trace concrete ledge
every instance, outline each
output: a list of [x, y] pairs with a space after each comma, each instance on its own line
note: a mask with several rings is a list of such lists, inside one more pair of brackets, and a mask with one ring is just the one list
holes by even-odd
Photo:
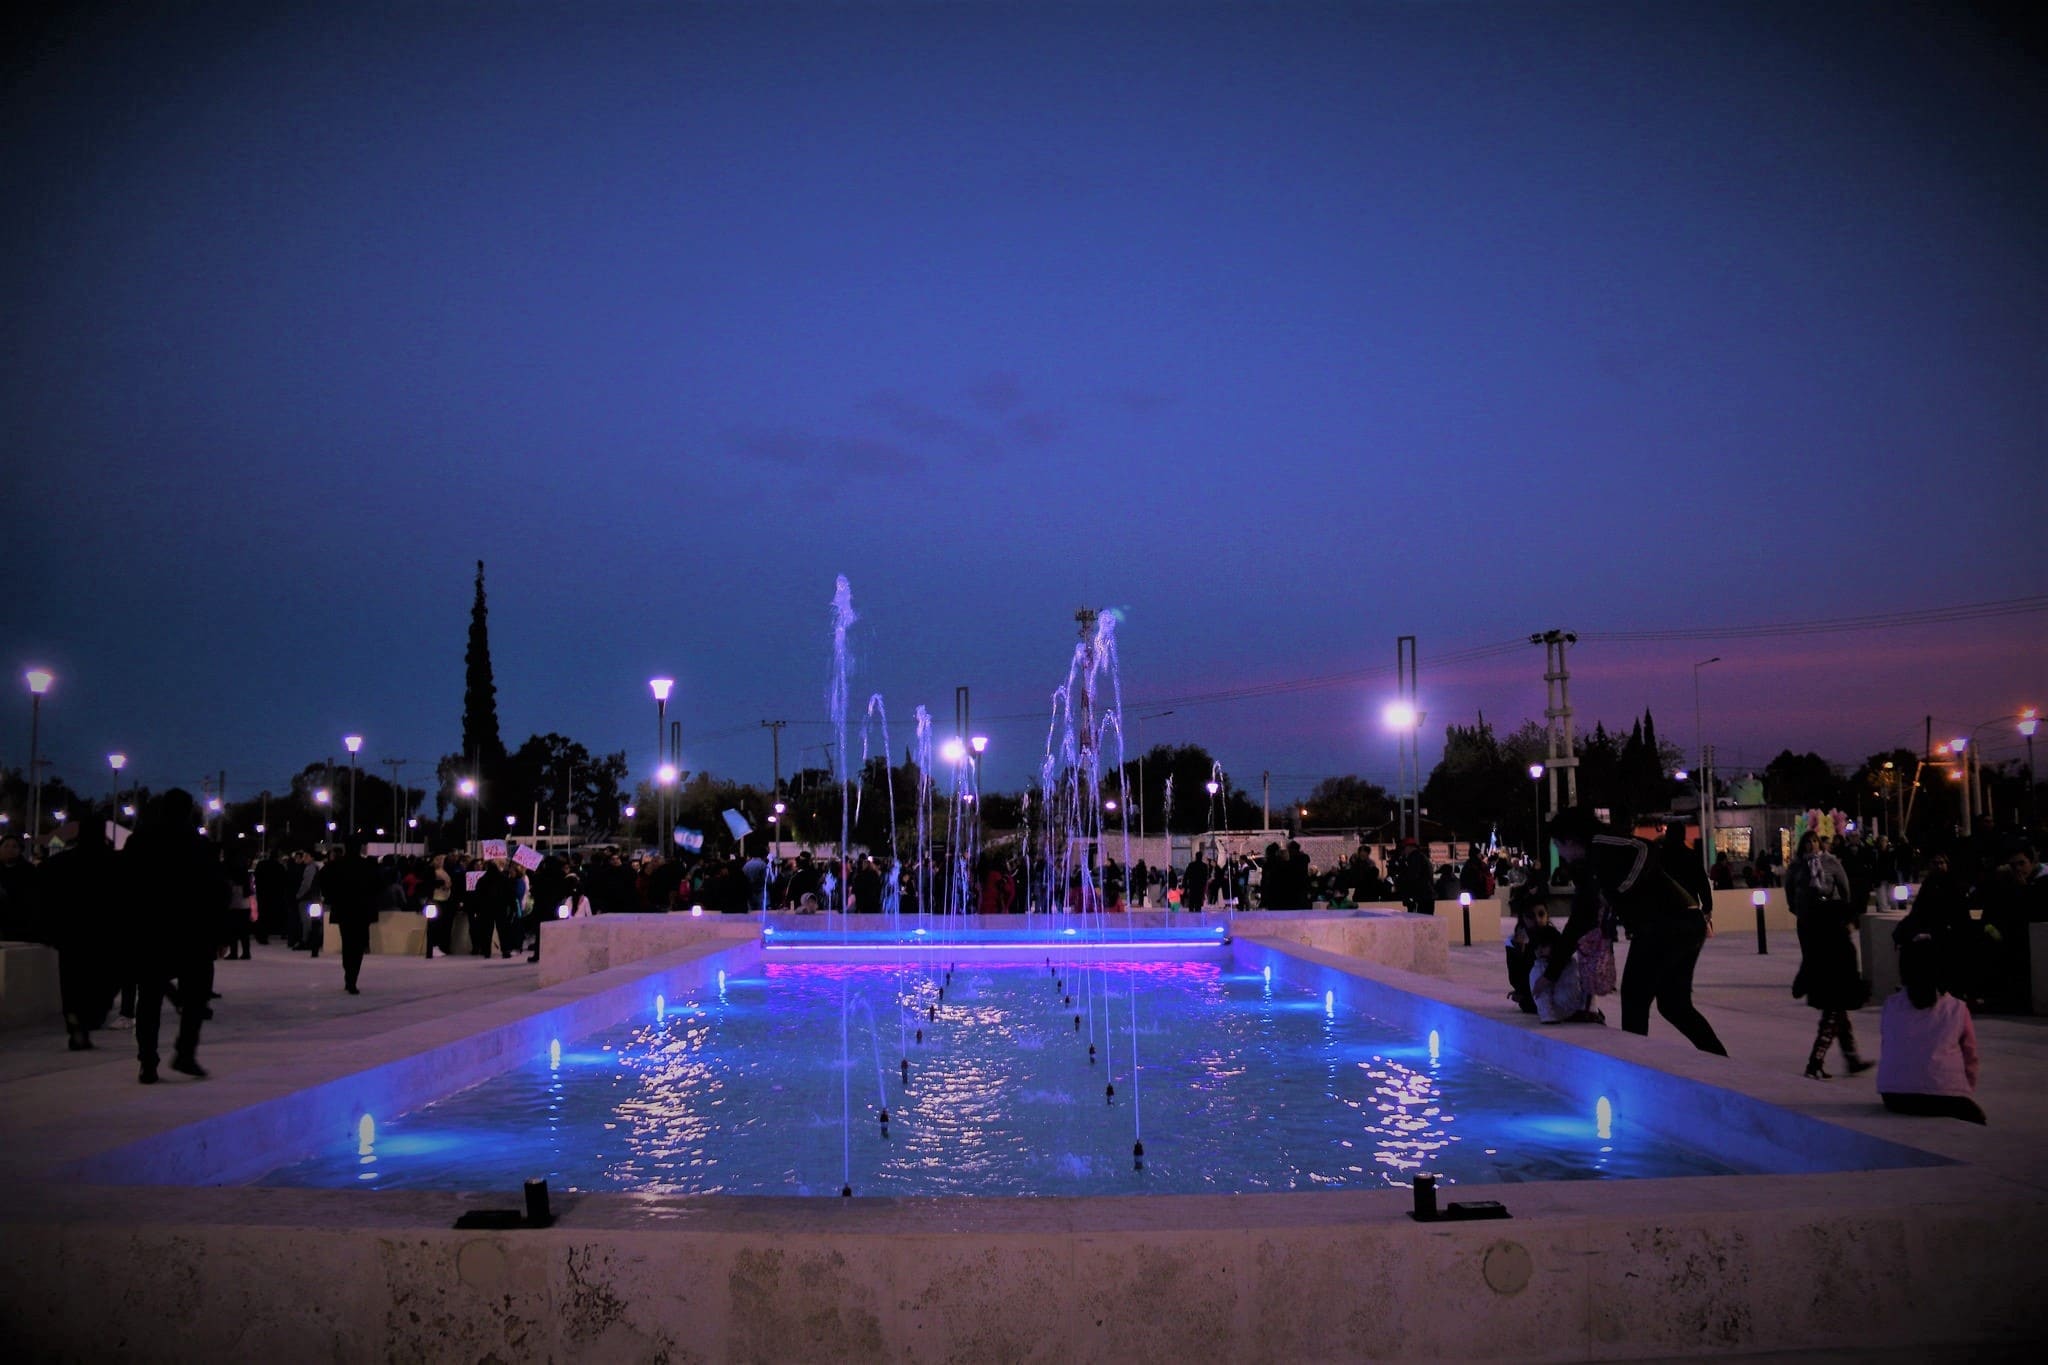
[[661, 914], [623, 914], [549, 920], [540, 922], [541, 943], [540, 984], [544, 987], [707, 942], [726, 944], [756, 939], [760, 931], [759, 916], [742, 915], [669, 913]]
[[1437, 978], [1449, 976], [1448, 941], [1435, 917], [1408, 914], [1404, 911], [1364, 909], [1351, 911], [1243, 911], [1235, 917], [1234, 932], [1241, 937], [1289, 942], [1394, 969]]
[[8, 941], [0, 943], [0, 1026], [59, 1024], [63, 1018], [59, 978], [58, 954], [55, 949], [41, 944]]

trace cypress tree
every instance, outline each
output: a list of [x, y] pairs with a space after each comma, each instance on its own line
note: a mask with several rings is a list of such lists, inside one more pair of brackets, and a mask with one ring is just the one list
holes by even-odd
[[505, 757], [496, 710], [496, 696], [489, 650], [483, 561], [478, 561], [466, 656], [466, 674], [462, 725], [463, 753], [475, 761], [479, 775], [486, 783], [503, 771]]

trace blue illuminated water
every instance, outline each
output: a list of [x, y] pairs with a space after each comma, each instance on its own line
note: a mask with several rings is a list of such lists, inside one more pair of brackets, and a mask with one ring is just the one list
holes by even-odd
[[[268, 1185], [515, 1191], [526, 1178], [544, 1175], [555, 1189], [836, 1196], [846, 1183], [859, 1195], [1067, 1195], [1276, 1191], [1404, 1186], [1415, 1172], [1432, 1171], [1446, 1184], [1736, 1173], [1744, 1169], [1653, 1137], [1619, 1111], [1603, 1140], [1593, 1111], [1496, 1068], [1404, 1035], [1299, 986], [1214, 963], [1171, 962], [1049, 969], [960, 963], [940, 1002], [942, 976], [888, 965], [777, 964], [646, 1012], [602, 1034], [562, 1042], [520, 1067], [408, 1115], [376, 1115], [371, 1143], [353, 1125], [330, 1150], [265, 1177]], [[1143, 1132], [1144, 1170], [1133, 1170], [1133, 1134]], [[843, 1018], [850, 1066], [840, 1066]], [[1132, 1015], [1140, 1069], [1132, 1074]]]

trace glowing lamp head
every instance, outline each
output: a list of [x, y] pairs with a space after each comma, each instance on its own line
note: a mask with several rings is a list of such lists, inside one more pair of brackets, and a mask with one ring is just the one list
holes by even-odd
[[700, 904], [691, 906], [690, 914], [694, 918], [701, 918], [704, 913], [704, 907]]
[[136, 813], [134, 805], [125, 805], [120, 808], [123, 816], [129, 818], [134, 818]]
[[312, 902], [307, 905], [307, 913], [309, 917], [316, 919], [321, 917], [324, 913], [324, 906], [320, 903], [316, 902]]
[[1894, 884], [1891, 894], [1894, 904], [1905, 905], [1911, 898], [1911, 888], [1905, 884]]
[[657, 702], [664, 703], [668, 700], [674, 685], [674, 680], [666, 677], [658, 677], [650, 680], [650, 687]]
[[1768, 897], [1766, 891], [1758, 889], [1753, 891], [1751, 899], [1753, 906], [1760, 909], [1766, 905]]
[[1532, 780], [1540, 780], [1544, 775], [1546, 771], [1545, 765], [1541, 763], [1533, 763], [1528, 766], [1528, 774]]
[[1949, 746], [1952, 752], [1959, 753], [1964, 752], [1969, 741], [1967, 737], [1958, 737], [1951, 740]]
[[433, 921], [438, 919], [439, 915], [439, 907], [435, 904], [430, 902], [423, 907], [423, 917], [428, 921]]
[[330, 803], [331, 799], [331, 794], [326, 788], [320, 788], [315, 790], [313, 797], [316, 804], [325, 805]]
[[31, 668], [25, 672], [25, 678], [29, 691], [35, 696], [39, 697], [47, 693], [54, 680], [54, 676], [50, 671], [39, 668]]
[[1220, 790], [1220, 784], [1214, 780], [1209, 780], [1205, 785], [1208, 794], [1212, 796], [1216, 795]]
[[2019, 714], [2019, 732], [2022, 736], [2030, 738], [2034, 736], [2037, 730], [2039, 722], [2039, 716], [2038, 709], [2034, 707], [2026, 707]]
[[260, 822], [253, 827], [258, 834], [264, 834], [267, 830], [267, 826]]
[[336, 831], [338, 827], [337, 822], [329, 821], [325, 823], [328, 832], [332, 833]]
[[956, 737], [951, 737], [942, 742], [940, 753], [942, 760], [949, 763], [958, 763], [964, 759], [966, 752], [966, 748], [962, 740]]
[[111, 769], [118, 773], [125, 767], [128, 756], [124, 753], [117, 752], [108, 754], [107, 760]]
[[352, 756], [359, 752], [363, 743], [363, 736], [356, 734], [351, 734], [343, 737], [343, 745]]
[[508, 829], [516, 827], [516, 816], [508, 814], [505, 818], [505, 823]]
[[1113, 799], [1105, 801], [1105, 809], [1110, 812], [1115, 812], [1118, 808], [1118, 803]]
[[52, 812], [52, 818], [56, 823], [61, 824], [67, 819], [67, 812], [60, 809]]
[[557, 911], [557, 919], [566, 919], [571, 917], [571, 909], [569, 903], [565, 902], [558, 906]]
[[1412, 703], [1405, 701], [1396, 701], [1387, 704], [1383, 711], [1383, 720], [1390, 729], [1405, 730], [1413, 729], [1418, 722], [1418, 711]]
[[679, 773], [676, 765], [663, 763], [657, 770], [657, 780], [664, 785], [672, 785], [676, 783]]
[[474, 778], [463, 778], [458, 782], [457, 789], [460, 795], [467, 798], [472, 798], [476, 796], [478, 791], [478, 784]]
[[779, 801], [774, 803], [773, 808], [773, 812], [778, 818], [786, 812], [786, 807], [785, 803]]
[[1468, 891], [1461, 891], [1459, 895], [1459, 902], [1462, 907], [1469, 907], [1472, 903], [1472, 894]]
[[207, 800], [206, 804], [206, 808], [209, 812], [218, 813], [222, 810], [222, 803], [219, 797], [212, 797]]
[[984, 735], [976, 735], [971, 738], [970, 745], [974, 753], [978, 755], [985, 752], [989, 743], [988, 737]]
[[407, 829], [417, 829], [418, 825], [418, 818], [408, 818], [407, 825]]
[[629, 804], [623, 807], [622, 813], [624, 817], [630, 819], [635, 817], [637, 813], [637, 808], [633, 805]]
[[1683, 768], [1675, 769], [1672, 775], [1674, 780], [1681, 781], [1689, 780], [1690, 774], [1688, 770]]

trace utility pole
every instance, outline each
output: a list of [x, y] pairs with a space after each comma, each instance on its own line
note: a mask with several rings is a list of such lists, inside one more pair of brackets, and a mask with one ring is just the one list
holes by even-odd
[[394, 810], [391, 828], [391, 839], [394, 847], [404, 841], [400, 831], [405, 828], [404, 822], [405, 817], [401, 802], [400, 771], [410, 760], [405, 758], [386, 758], [379, 761], [385, 766], [391, 769], [391, 782], [394, 806]]
[[1264, 770], [1262, 774], [1262, 831], [1270, 831], [1272, 827], [1270, 817], [1270, 770]]
[[1421, 718], [1418, 708], [1417, 675], [1417, 638], [1412, 635], [1397, 636], [1397, 698], [1408, 719], [1397, 732], [1397, 782], [1400, 815], [1397, 821], [1397, 838], [1411, 836], [1420, 844], [1419, 787], [1419, 730]]
[[780, 732], [790, 723], [785, 720], [762, 720], [760, 725], [771, 730], [773, 759], [774, 784], [771, 790], [771, 799], [781, 799], [781, 788], [779, 749]]
[[1576, 773], [1577, 765], [1568, 688], [1569, 678], [1566, 649], [1577, 640], [1574, 632], [1552, 630], [1529, 636], [1530, 643], [1545, 645], [1547, 699], [1545, 712], [1549, 743], [1546, 765], [1548, 782], [1549, 816], [1554, 817], [1562, 807], [1559, 801], [1559, 772], [1565, 776], [1565, 805], [1577, 804]]

